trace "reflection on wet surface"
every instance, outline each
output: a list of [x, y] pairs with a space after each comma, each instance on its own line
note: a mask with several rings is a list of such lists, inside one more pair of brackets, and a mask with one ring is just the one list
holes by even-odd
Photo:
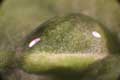
[[28, 47], [31, 48], [39, 42], [40, 42], [41, 39], [40, 38], [36, 38], [34, 39], [30, 42]]
[[94, 31], [93, 30], [92, 35], [97, 38], [101, 38], [101, 36], [98, 32]]

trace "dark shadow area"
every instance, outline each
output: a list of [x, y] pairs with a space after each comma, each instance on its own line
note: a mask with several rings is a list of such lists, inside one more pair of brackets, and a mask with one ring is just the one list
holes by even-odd
[[120, 75], [119, 77], [120, 73], [120, 65], [119, 61], [120, 57], [118, 54], [118, 56], [114, 55], [116, 56], [109, 56], [102, 60], [95, 63], [91, 65], [92, 66], [87, 69], [85, 69], [87, 70], [83, 72], [81, 76], [81, 79], [79, 80], [120, 80]]
[[120, 0], [116, 0], [119, 2], [120, 4]]
[[4, 1], [5, 0], [0, 0], [0, 7]]
[[107, 27], [106, 28], [103, 24], [99, 23], [104, 26], [102, 27], [105, 33], [107, 40], [107, 46], [109, 50], [109, 53], [112, 54], [119, 54], [120, 50], [119, 44], [120, 46], [118, 39], [118, 35], [117, 37], [116, 33], [114, 33], [108, 30]]
[[3, 77], [0, 73], [0, 80], [3, 80]]
[[119, 76], [117, 80], [120, 80], [120, 76]]

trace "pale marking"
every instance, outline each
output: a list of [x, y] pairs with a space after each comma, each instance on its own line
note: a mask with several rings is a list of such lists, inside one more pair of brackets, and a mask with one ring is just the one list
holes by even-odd
[[97, 38], [101, 38], [101, 36], [98, 32], [94, 31], [93, 30], [92, 35]]
[[38, 43], [41, 39], [40, 38], [36, 38], [34, 39], [29, 43], [28, 47], [31, 48]]

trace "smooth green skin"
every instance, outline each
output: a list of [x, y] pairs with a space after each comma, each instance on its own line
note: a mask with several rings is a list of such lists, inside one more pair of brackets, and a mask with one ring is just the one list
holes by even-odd
[[[23, 61], [22, 64], [23, 69], [28, 71], [29, 72], [41, 73], [42, 72], [51, 72], [55, 70], [59, 70], [60, 69], [64, 71], [67, 69], [73, 70], [78, 71], [76, 70], [81, 70], [88, 67], [91, 64], [97, 60], [97, 57], [101, 56], [105, 57], [104, 56], [109, 54], [109, 50], [108, 46], [109, 42], [107, 38], [108, 38], [107, 33], [104, 29], [102, 25], [96, 21], [87, 16], [80, 14], [71, 14], [71, 15], [60, 17], [56, 17], [49, 20], [42, 25], [38, 27], [34, 32], [29, 35], [25, 44], [26, 47], [28, 48], [29, 43], [35, 38], [40, 37], [41, 39], [41, 41], [30, 51], [27, 49], [28, 51], [22, 60]], [[92, 33], [95, 31], [99, 33], [98, 34], [102, 37], [99, 38], [95, 37]]]
[[[5, 0], [5, 2], [2, 7], [2, 16], [0, 16], [0, 29], [2, 29], [0, 32], [0, 49], [2, 50], [1, 53], [0, 54], [6, 53], [8, 52], [2, 52], [4, 50], [15, 50], [16, 46], [19, 46], [18, 42], [21, 43], [21, 39], [25, 36], [33, 29], [38, 25], [47, 19], [51, 17], [55, 14], [58, 15], [62, 15], [67, 13], [76, 12], [85, 14], [90, 16], [93, 18], [97, 19], [103, 24], [107, 26], [110, 30], [111, 31], [115, 33], [115, 34], [120, 32], [119, 25], [120, 14], [119, 5], [117, 2], [117, 0], [90, 0], [92, 1], [86, 0], [52, 0], [47, 2], [47, 0], [34, 0], [34, 3], [33, 0]], [[108, 72], [108, 73], [102, 75], [104, 72], [104, 64], [103, 67], [101, 67], [99, 68], [103, 70], [100, 75], [99, 71], [98, 72], [99, 74], [96, 76], [94, 73], [91, 78], [91, 76], [85, 74], [85, 76], [89, 76], [88, 78], [93, 80], [94, 79], [101, 75], [101, 77], [103, 77], [103, 80], [112, 80], [116, 80], [119, 75], [119, 73], [117, 72], [115, 72], [115, 77], [114, 75], [112, 79], [111, 76], [105, 76], [108, 77], [104, 79], [104, 75], [110, 74], [114, 71], [118, 71], [119, 69], [120, 68], [115, 69], [113, 65], [112, 69], [113, 71]], [[27, 75], [25, 75], [27, 73], [22, 73], [22, 79], [25, 80], [24, 77], [27, 76], [27, 79], [32, 79], [37, 80], [34, 76], [29, 74]], [[120, 59], [115, 57], [113, 61], [114, 62], [107, 63], [109, 62], [105, 62], [110, 66], [111, 63], [118, 62], [119, 60]], [[6, 63], [6, 61], [5, 59], [5, 64], [4, 64], [0, 66], [9, 65], [10, 60], [8, 59]], [[93, 70], [96, 70], [96, 66], [95, 67], [93, 65]], [[12, 80], [16, 80], [10, 76], [8, 75], [9, 78], [8, 79], [11, 77]], [[109, 59], [107, 58], [103, 59], [105, 60], [105, 61]], [[118, 66], [120, 65], [116, 63], [115, 65]], [[48, 78], [45, 80], [51, 79], [50, 77]], [[75, 77], [71, 79], [73, 80], [75, 79]], [[40, 7], [40, 4], [44, 4], [42, 5]], [[9, 58], [9, 54], [7, 57], [6, 57]], [[0, 64], [2, 63], [4, 62], [0, 62]], [[12, 72], [13, 74], [14, 76], [14, 72]], [[18, 77], [16, 77], [16, 79], [17, 80]], [[96, 65], [98, 64], [99, 63], [96, 63]], [[19, 4], [19, 5], [17, 4], [18, 2]], [[20, 50], [16, 51], [19, 52], [19, 51]], [[4, 67], [0, 68], [3, 69], [3, 68]], [[70, 79], [66, 79], [69, 80], [71, 80]], [[40, 8], [42, 7], [43, 9]], [[55, 79], [56, 80], [59, 78]], [[48, 6], [49, 4], [49, 8]], [[63, 7], [64, 5], [64, 9]], [[29, 25], [29, 29], [28, 27]], [[101, 60], [100, 62], [102, 62]], [[63, 80], [62, 78], [61, 80]], [[120, 42], [120, 39], [119, 40]], [[119, 48], [119, 45], [118, 46]], [[4, 58], [4, 55], [3, 56]], [[99, 65], [97, 66], [98, 67]]]

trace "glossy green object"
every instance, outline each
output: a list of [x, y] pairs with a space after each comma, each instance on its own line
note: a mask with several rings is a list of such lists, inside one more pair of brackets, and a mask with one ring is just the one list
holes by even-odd
[[[24, 52], [26, 53], [24, 57], [23, 55], [22, 61], [22, 65], [23, 69], [29, 72], [35, 73], [48, 72], [54, 72], [54, 70], [56, 71], [60, 69], [60, 70], [65, 72], [66, 70], [75, 71], [82, 70], [86, 69], [89, 65], [100, 59], [104, 58], [109, 54], [108, 41], [108, 34], [103, 25], [87, 16], [80, 14], [72, 14], [67, 16], [57, 17], [53, 18], [44, 23], [29, 35], [28, 36], [26, 42], [24, 46], [25, 46], [28, 52]], [[35, 45], [31, 48], [29, 48], [29, 43], [30, 45], [31, 41], [38, 37], [42, 40], [37, 44]]]
[[[1, 54], [2, 54], [0, 59], [4, 59], [0, 62], [2, 64], [0, 68], [2, 70], [6, 70], [10, 66], [17, 64], [21, 64], [18, 62], [14, 64], [11, 60], [11, 54], [9, 58], [9, 52], [6, 52], [6, 50], [10, 50], [10, 52], [14, 50], [15, 50], [18, 55], [19, 53], [19, 47], [16, 51], [16, 49], [19, 45], [25, 41], [21, 41], [29, 32], [35, 28], [41, 23], [47, 19], [54, 15], [64, 15], [64, 14], [73, 12], [74, 13], [82, 13], [96, 19], [107, 27], [113, 34], [109, 33], [108, 32], [110, 38], [107, 37], [108, 41], [107, 47], [110, 49], [109, 54], [114, 54], [110, 57], [107, 57], [102, 60], [99, 58], [95, 58], [96, 55], [99, 57], [101, 57], [97, 54], [95, 55], [93, 56], [86, 54], [84, 55], [88, 56], [84, 58], [82, 54], [80, 58], [83, 60], [78, 60], [79, 57], [79, 55], [77, 55], [77, 57], [66, 52], [67, 54], [72, 56], [73, 60], [66, 55], [65, 55], [68, 61], [69, 62], [73, 62], [72, 67], [71, 64], [72, 63], [67, 63], [66, 59], [62, 60], [60, 64], [57, 63], [57, 60], [56, 62], [59, 66], [65, 61], [68, 67], [68, 64], [73, 71], [73, 73], [75, 73], [77, 69], [81, 71], [83, 68], [83, 72], [80, 73], [75, 75], [79, 75], [78, 78], [71, 76], [67, 76], [67, 79], [60, 79], [63, 80], [82, 80], [81, 76], [82, 76], [81, 73], [83, 74], [84, 80], [100, 80], [98, 79], [107, 80], [116, 80], [119, 78], [119, 53], [120, 51], [116, 48], [119, 48], [119, 45], [116, 39], [117, 38], [112, 36], [114, 35], [117, 36], [120, 31], [119, 25], [120, 17], [119, 3], [115, 0], [65, 0], [5, 0], [5, 1], [1, 9], [2, 9], [2, 13], [0, 15], [0, 46]], [[49, 80], [47, 79], [53, 80], [52, 78], [47, 76], [41, 77], [41, 74], [38, 75], [34, 74], [33, 75], [29, 73], [23, 71], [21, 72], [22, 68], [17, 71], [13, 69], [10, 69], [11, 71], [4, 74], [5, 78], [8, 76], [8, 77], [9, 78], [4, 80], [18, 80], [21, 76], [21, 80], [27, 80], [25, 79], [32, 80], [30, 79], [37, 80]], [[48, 59], [51, 58], [47, 52], [48, 55], [36, 54], [39, 53], [39, 43], [36, 45], [30, 50], [21, 53], [20, 55], [24, 55], [26, 57], [23, 59], [29, 62], [29, 58], [34, 64], [34, 57], [31, 56], [39, 57], [40, 55], [44, 56], [48, 58], [44, 58], [44, 60], [42, 58], [36, 58], [37, 62], [40, 63], [40, 60], [43, 61]], [[84, 45], [89, 43], [85, 43], [88, 41], [83, 41], [85, 44], [79, 45], [79, 48], [75, 49], [71, 49], [70, 47], [74, 45], [70, 45], [68, 50], [72, 51], [78, 51], [78, 49], [82, 50], [80, 53], [85, 54], [82, 52], [88, 52], [84, 49], [88, 48]], [[34, 70], [32, 69], [31, 73], [43, 72], [47, 69], [49, 69], [44, 65], [42, 66], [46, 69], [39, 71], [39, 66], [38, 68]], [[84, 72], [86, 73], [86, 69], [89, 69], [88, 64], [89, 66], [93, 65], [90, 69], [88, 74], [84, 74], [83, 73]], [[54, 37], [58, 33], [56, 29], [56, 32], [53, 33], [54, 35], [52, 38], [50, 34], [49, 37], [50, 39], [54, 39]], [[58, 58], [60, 61], [62, 57], [63, 56], [59, 54], [55, 57], [53, 58]], [[25, 47], [28, 47], [29, 42], [33, 39], [28, 39], [28, 41]], [[66, 25], [67, 26], [71, 26], [71, 22], [69, 25], [68, 23], [70, 22], [66, 22]], [[40, 65], [38, 63], [36, 66], [31, 66], [34, 68], [35, 68]], [[55, 80], [59, 80], [57, 79], [62, 78], [62, 76], [57, 77]], [[61, 52], [61, 50], [55, 48], [55, 50]], [[24, 70], [30, 72], [30, 68]], [[80, 67], [74, 67], [73, 69], [73, 64]], [[67, 39], [71, 40], [68, 42], [74, 41], [70, 38]], [[115, 58], [114, 56], [117, 52], [118, 54]], [[98, 66], [100, 66], [97, 62], [101, 63], [101, 67]], [[51, 66], [48, 62], [44, 62], [47, 64]], [[53, 48], [55, 44], [54, 43], [51, 47]], [[78, 63], [82, 63], [80, 65], [76, 64]], [[16, 58], [12, 56], [12, 59]], [[49, 67], [50, 70], [53, 67]], [[6, 75], [9, 73], [10, 73], [10, 75]], [[41, 40], [43, 39], [40, 36]], [[111, 61], [109, 63], [108, 59], [109, 60]], [[91, 62], [94, 63], [94, 64], [91, 64]], [[95, 66], [94, 66], [95, 63], [97, 65]], [[80, 46], [84, 46], [84, 48]], [[26, 66], [25, 64], [25, 68], [27, 68]], [[32, 67], [30, 66], [32, 65], [28, 65], [28, 66]], [[18, 59], [14, 61], [16, 61], [19, 59], [17, 58]], [[76, 60], [77, 60], [79, 62], [75, 61]], [[108, 65], [109, 67], [105, 66]], [[51, 43], [53, 43], [52, 40]], [[92, 51], [95, 52], [95, 50]], [[21, 61], [23, 61], [22, 58]], [[76, 37], [78, 36], [77, 34]], [[120, 42], [120, 37], [119, 40]], [[61, 45], [64, 46], [66, 45]], [[75, 45], [74, 48], [76, 47]], [[5, 55], [6, 57], [3, 56]]]

